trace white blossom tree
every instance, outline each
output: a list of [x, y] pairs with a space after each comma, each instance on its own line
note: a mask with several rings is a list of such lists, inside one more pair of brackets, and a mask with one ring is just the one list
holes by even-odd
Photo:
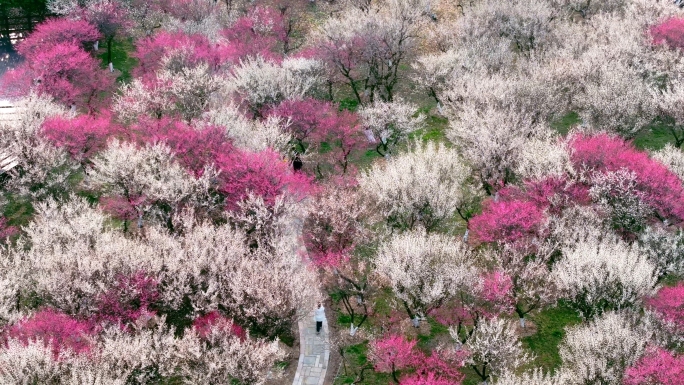
[[379, 162], [373, 165], [370, 170], [362, 174], [359, 180], [361, 190], [375, 201], [389, 225], [403, 229], [411, 229], [420, 224], [429, 231], [435, 229], [449, 221], [459, 212], [466, 216], [465, 207], [473, 197], [468, 192], [475, 189], [469, 186], [470, 170], [461, 160], [457, 152], [443, 145], [430, 142], [426, 145], [416, 144], [412, 152], [388, 159], [384, 164]]
[[[531, 356], [525, 351], [512, 323], [499, 317], [495, 317], [478, 323], [472, 335], [466, 342], [465, 347], [470, 354], [466, 362], [475, 371], [485, 384], [492, 378], [495, 378], [505, 373], [516, 369], [531, 360]], [[452, 327], [450, 331], [453, 338], [458, 341], [458, 334]]]
[[601, 238], [585, 238], [576, 243], [562, 248], [563, 256], [553, 267], [552, 276], [563, 296], [569, 299], [573, 307], [585, 318], [592, 318], [608, 310], [629, 308], [639, 304], [642, 298], [653, 293], [656, 283], [656, 267], [641, 252], [638, 246], [631, 246], [605, 233]]
[[568, 328], [565, 336], [559, 347], [559, 351], [563, 362], [563, 368], [569, 371], [572, 380], [570, 384], [581, 384], [598, 383], [610, 385], [622, 384], [624, 370], [637, 361], [643, 353], [650, 338], [651, 331], [638, 327], [623, 313], [609, 312], [589, 323]]
[[314, 59], [296, 58], [286, 58], [280, 65], [268, 61], [260, 57], [247, 59], [234, 68], [228, 87], [236, 93], [249, 112], [257, 116], [261, 114], [261, 109], [265, 106], [275, 104], [287, 99], [300, 99], [306, 96], [314, 95], [322, 85], [323, 80], [322, 73], [322, 63]]
[[381, 156], [388, 156], [398, 143], [406, 139], [409, 134], [423, 127], [426, 118], [423, 114], [413, 117], [417, 109], [415, 105], [398, 100], [391, 102], [383, 102], [379, 101], [361, 108], [359, 112], [363, 124], [368, 131], [367, 135], [370, 141], [377, 143], [376, 150]]
[[42, 122], [48, 117], [69, 115], [65, 109], [53, 103], [47, 97], [31, 94], [15, 103], [15, 119], [0, 123], [0, 148], [8, 149], [17, 159], [19, 163], [14, 170], [16, 175], [9, 180], [6, 185], [7, 190], [28, 198], [42, 200], [50, 197], [59, 198], [64, 197], [71, 190], [70, 179], [78, 168], [78, 163], [72, 160], [65, 150], [55, 147], [39, 134]]
[[474, 289], [477, 277], [470, 253], [466, 244], [441, 234], [427, 234], [421, 230], [399, 234], [381, 245], [375, 260], [376, 272], [392, 288], [394, 293], [402, 302], [410, 318], [425, 318], [429, 311], [437, 307], [461, 290]]

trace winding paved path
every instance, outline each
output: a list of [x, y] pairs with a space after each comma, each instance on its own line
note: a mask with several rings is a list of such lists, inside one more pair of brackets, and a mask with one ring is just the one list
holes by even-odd
[[323, 322], [323, 327], [319, 336], [317, 336], [315, 330], [314, 314], [312, 310], [309, 316], [298, 322], [300, 338], [300, 355], [297, 370], [294, 378], [293, 385], [323, 385], [325, 378], [329, 360], [330, 354], [329, 331], [327, 319]]

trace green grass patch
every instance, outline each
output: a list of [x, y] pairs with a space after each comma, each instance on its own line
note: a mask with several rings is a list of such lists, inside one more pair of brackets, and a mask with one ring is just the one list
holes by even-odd
[[633, 139], [633, 143], [636, 148], [643, 150], [658, 150], [663, 148], [667, 143], [674, 143], [674, 138], [664, 123], [656, 121], [647, 127]]
[[[130, 55], [135, 49], [132, 38], [128, 38], [126, 39], [117, 39], [112, 42], [112, 62], [115, 70], [121, 71], [121, 74], [116, 78], [119, 83], [128, 82], [132, 81], [131, 70], [137, 65], [138, 60]], [[104, 68], [108, 67], [106, 42], [102, 41], [100, 47], [98, 56], [102, 62], [102, 67]]]
[[581, 123], [581, 119], [577, 113], [571, 111], [559, 119], [551, 122], [550, 126], [555, 130], [562, 135], [566, 135], [572, 127], [576, 125]]
[[30, 200], [15, 196], [11, 194], [7, 194], [7, 203], [3, 209], [2, 214], [7, 220], [8, 225], [21, 227], [27, 225], [32, 218], [35, 211], [30, 201]]
[[421, 139], [425, 142], [429, 141], [442, 142], [448, 142], [446, 138], [446, 131], [448, 127], [448, 118], [437, 116], [427, 116], [425, 127], [410, 134], [408, 140]]
[[560, 304], [556, 307], [550, 308], [530, 317], [537, 327], [537, 333], [522, 339], [524, 345], [532, 351], [536, 356], [530, 367], [540, 367], [546, 371], [553, 371], [561, 365], [562, 361], [559, 354], [558, 346], [565, 334], [565, 327], [577, 324], [581, 322], [581, 320], [577, 313], [563, 304]]

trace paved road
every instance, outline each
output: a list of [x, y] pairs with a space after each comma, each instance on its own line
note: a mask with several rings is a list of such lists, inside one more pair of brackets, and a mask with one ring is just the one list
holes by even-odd
[[296, 374], [292, 385], [323, 385], [328, 365], [330, 354], [329, 331], [327, 319], [323, 322], [323, 328], [320, 335], [316, 335], [314, 317], [313, 310], [310, 315], [299, 322], [300, 344], [300, 355]]

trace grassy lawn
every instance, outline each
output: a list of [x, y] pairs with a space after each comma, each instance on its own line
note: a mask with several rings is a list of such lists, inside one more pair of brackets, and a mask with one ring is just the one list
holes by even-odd
[[581, 320], [576, 312], [561, 304], [556, 307], [547, 309], [529, 318], [537, 325], [537, 333], [522, 339], [524, 346], [530, 349], [536, 356], [530, 367], [539, 367], [546, 371], [552, 371], [559, 367], [562, 362], [558, 350], [558, 346], [565, 334], [564, 327], [579, 324]]
[[[126, 39], [117, 39], [112, 44], [112, 62], [115, 70], [121, 71], [120, 75], [116, 78], [118, 82], [130, 82], [132, 78], [131, 73], [132, 68], [136, 66], [138, 61], [130, 55], [135, 49], [132, 38]], [[102, 60], [102, 67], [105, 68], [108, 66], [107, 57], [107, 50], [105, 42], [103, 41], [100, 46], [98, 57]]]
[[633, 139], [634, 144], [638, 149], [647, 150], [658, 150], [664, 147], [668, 143], [674, 144], [674, 139], [667, 129], [662, 123], [654, 122]]

